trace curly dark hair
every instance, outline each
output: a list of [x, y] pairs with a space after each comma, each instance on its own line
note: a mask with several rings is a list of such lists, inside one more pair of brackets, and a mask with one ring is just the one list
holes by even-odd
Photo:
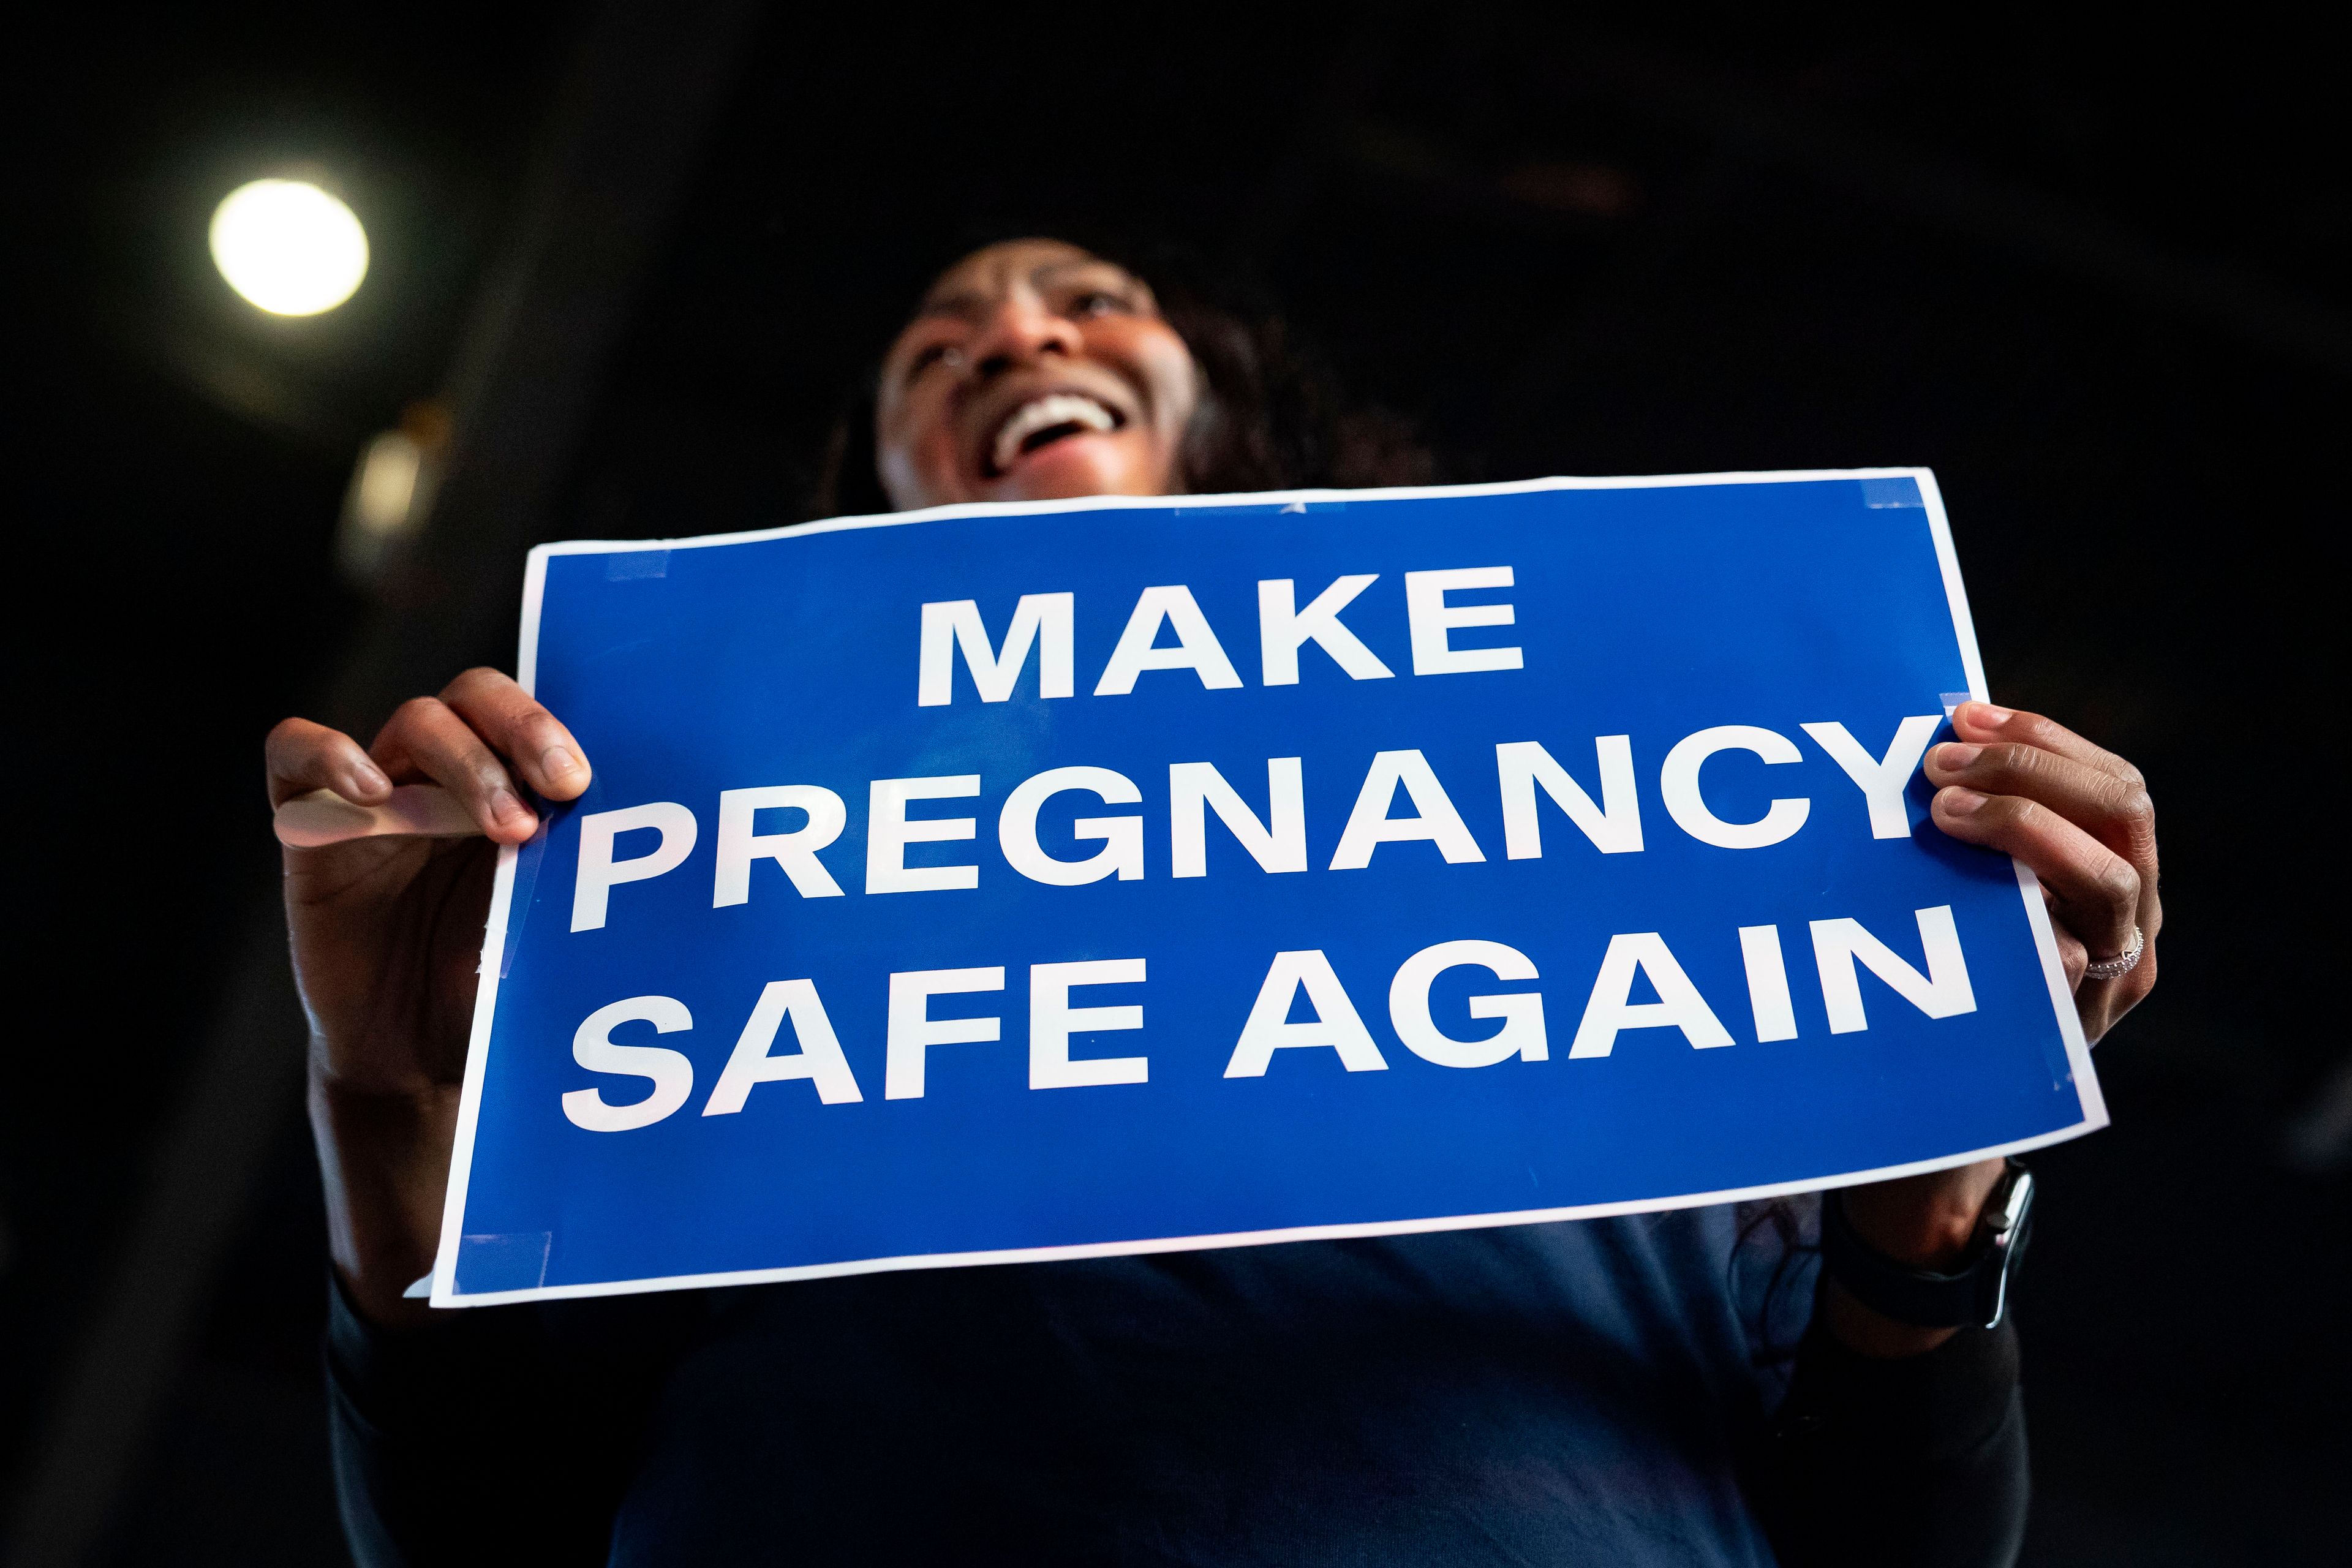
[[[1186, 343], [1202, 373], [1202, 395], [1183, 439], [1179, 479], [1184, 493], [1219, 494], [1305, 488], [1349, 489], [1428, 483], [1435, 476], [1435, 462], [1402, 416], [1350, 399], [1323, 359], [1303, 347], [1277, 311], [1265, 304], [1265, 290], [1206, 264], [1194, 253], [1169, 245], [1082, 244], [1088, 252], [1121, 266], [1150, 285], [1166, 320]], [[809, 515], [824, 518], [893, 510], [879, 481], [874, 435], [878, 363], [866, 371], [833, 427]]]

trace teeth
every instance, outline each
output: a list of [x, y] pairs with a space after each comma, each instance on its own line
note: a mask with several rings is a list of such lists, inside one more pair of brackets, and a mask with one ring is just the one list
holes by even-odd
[[1054, 394], [1035, 399], [1016, 408], [998, 431], [992, 448], [993, 466], [1000, 470], [1006, 469], [1020, 453], [1022, 443], [1034, 434], [1056, 426], [1075, 424], [1097, 432], [1108, 433], [1116, 427], [1117, 421], [1108, 409], [1092, 398], [1070, 394]]

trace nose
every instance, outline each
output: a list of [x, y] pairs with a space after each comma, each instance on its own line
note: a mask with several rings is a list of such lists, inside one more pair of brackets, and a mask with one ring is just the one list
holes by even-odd
[[1015, 292], [1002, 298], [967, 349], [979, 377], [989, 380], [1015, 368], [1034, 364], [1049, 354], [1069, 356], [1079, 352], [1080, 335], [1075, 323], [1024, 292]]

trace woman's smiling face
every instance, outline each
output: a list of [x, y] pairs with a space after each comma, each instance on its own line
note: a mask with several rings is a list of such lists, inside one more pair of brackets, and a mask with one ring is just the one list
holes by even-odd
[[876, 433], [881, 483], [895, 506], [903, 510], [961, 501], [1050, 500], [1104, 494], [1156, 495], [1179, 490], [1181, 439], [1200, 400], [1199, 372], [1181, 337], [1162, 319], [1150, 288], [1122, 268], [1058, 240], [1026, 239], [989, 246], [941, 274], [885, 357], [877, 399]]

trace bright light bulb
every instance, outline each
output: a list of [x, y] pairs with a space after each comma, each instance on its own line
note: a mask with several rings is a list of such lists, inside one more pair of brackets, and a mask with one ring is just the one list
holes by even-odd
[[368, 268], [369, 250], [365, 231], [348, 205], [317, 186], [299, 181], [268, 179], [247, 184], [226, 196], [215, 212], [209, 232], [210, 251], [221, 273], [236, 292], [261, 310], [278, 315], [302, 316], [321, 313], [342, 303], [357, 289]]

